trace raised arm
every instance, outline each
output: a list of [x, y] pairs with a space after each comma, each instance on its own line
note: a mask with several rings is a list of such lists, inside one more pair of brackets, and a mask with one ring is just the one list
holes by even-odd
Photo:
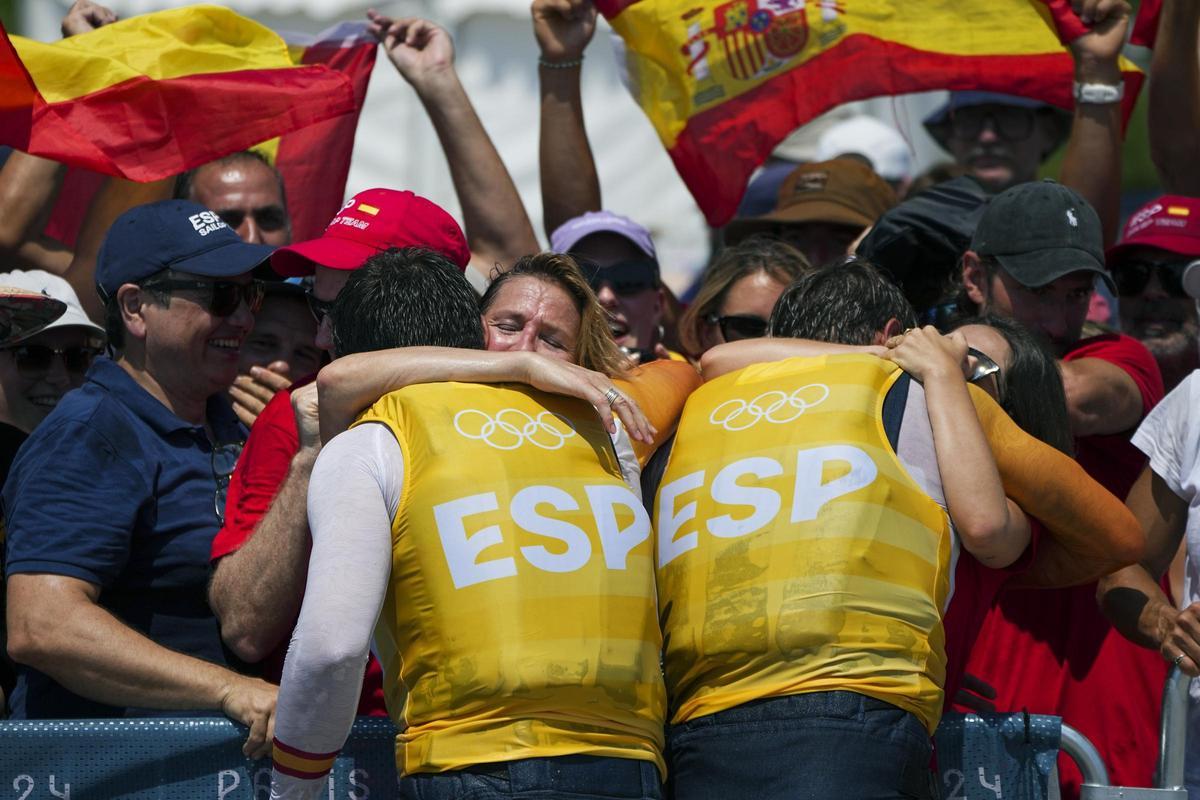
[[72, 252], [65, 245], [42, 234], [52, 210], [66, 172], [65, 165], [18, 151], [13, 151], [0, 169], [0, 256], [15, 267], [44, 270], [57, 275], [64, 275], [71, 262]]
[[338, 359], [322, 369], [317, 378], [322, 438], [329, 439], [346, 429], [360, 413], [385, 394], [414, 384], [453, 381], [485, 383], [515, 382], [529, 385], [540, 390], [584, 400], [594, 407], [610, 433], [616, 430], [611, 415], [616, 412], [634, 441], [651, 441], [654, 431], [633, 399], [609, 404], [608, 393], [617, 388], [607, 376], [561, 360], [526, 351], [486, 351], [439, 347], [411, 347], [398, 349], [351, 354]]
[[1194, 0], [1163, 0], [1161, 8], [1150, 73], [1148, 123], [1151, 155], [1165, 193], [1200, 197], [1200, 160], [1196, 156], [1196, 131], [1200, 130], [1200, 5]]
[[497, 265], [505, 269], [521, 256], [537, 252], [540, 248], [527, 214], [510, 175], [462, 86], [454, 66], [454, 49], [451, 37], [445, 30], [429, 21], [415, 18], [393, 19], [370, 12], [371, 30], [379, 37], [388, 56], [401, 75], [416, 91], [436, 131], [447, 159], [457, 196], [462, 208], [464, 232], [471, 250], [473, 268], [486, 280]]
[[535, 36], [539, 48], [540, 126], [539, 165], [543, 211], [543, 227], [547, 236], [567, 221], [586, 212], [601, 210], [600, 185], [584, 122], [580, 84], [583, 54], [595, 31], [596, 11], [589, 0], [534, 0], [531, 8]]
[[[1113, 243], [1118, 235], [1121, 168], [1121, 106], [1120, 102], [1090, 103], [1077, 100], [1071, 132], [1060, 174], [1060, 182], [1078, 191], [1096, 210], [1102, 223], [1105, 245]], [[1122, 77], [1118, 59], [1129, 26], [1130, 6], [1123, 0], [1074, 0], [1072, 7], [1091, 31], [1071, 42], [1070, 47], [1075, 63], [1075, 82], [1082, 84], [1122, 85]]]
[[1029, 545], [1031, 534], [1029, 521], [1019, 507], [1006, 497], [996, 464], [972, 403], [963, 372], [967, 351], [966, 341], [957, 332], [944, 337], [931, 325], [890, 339], [888, 357], [923, 384], [939, 470], [950, 516], [966, 550], [987, 566], [995, 568], [1007, 567], [1017, 560]]

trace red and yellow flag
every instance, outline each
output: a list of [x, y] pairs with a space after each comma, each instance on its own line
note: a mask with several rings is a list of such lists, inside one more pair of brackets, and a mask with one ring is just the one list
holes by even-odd
[[355, 111], [355, 89], [347, 75], [324, 64], [296, 65], [283, 39], [266, 28], [227, 9], [210, 6], [193, 6], [135, 17], [50, 44], [6, 35], [0, 41], [0, 143], [43, 157], [100, 172], [141, 181], [161, 179], [279, 135]]
[[[711, 225], [722, 225], [734, 215], [750, 174], [791, 131], [834, 106], [848, 101], [938, 89], [985, 90], [1026, 96], [1071, 109], [1073, 60], [1063, 44], [1084, 32], [1065, 0], [594, 0], [625, 43], [630, 86]], [[1144, 76], [1132, 60], [1121, 59], [1126, 82], [1125, 112], [1129, 114]], [[1155, 28], [1146, 19], [1156, 13], [1160, 0], [1142, 0], [1133, 45]]]
[[[99, 172], [145, 180], [170, 176], [240, 149], [259, 149], [280, 169], [288, 195], [294, 240], [317, 237], [342, 204], [358, 119], [378, 48], [365, 23], [343, 23], [316, 35], [276, 33], [224, 9], [194, 7], [133, 18], [50, 46], [13, 37], [18, 48], [0, 52], [31, 53], [28, 73], [19, 61], [0, 59], [0, 142], [72, 165], [44, 233], [73, 247], [84, 215], [103, 178]], [[122, 50], [105, 55], [116, 74], [130, 74], [151, 67], [94, 96], [76, 87], [77, 101], [53, 104], [40, 97], [29, 75], [60, 75], [77, 67], [79, 55], [63, 48], [116, 28]], [[77, 129], [108, 144], [98, 160], [96, 150], [75, 148]], [[266, 70], [288, 76], [286, 85], [277, 80], [255, 82]], [[5, 102], [19, 96], [24, 85], [26, 102]], [[111, 105], [127, 99], [137, 101], [125, 108]], [[94, 56], [98, 51], [90, 45], [82, 49]], [[70, 135], [57, 136], [66, 125]], [[195, 102], [179, 102], [190, 94]], [[57, 119], [66, 114], [70, 125]]]

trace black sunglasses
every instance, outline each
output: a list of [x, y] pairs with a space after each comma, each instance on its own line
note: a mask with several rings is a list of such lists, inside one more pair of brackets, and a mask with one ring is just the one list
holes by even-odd
[[316, 297], [312, 289], [306, 289], [304, 294], [308, 307], [319, 327], [325, 317], [331, 314], [335, 301], [331, 300], [322, 300]]
[[217, 317], [228, 317], [235, 313], [242, 302], [246, 303], [251, 313], [256, 314], [261, 308], [265, 292], [262, 282], [257, 280], [246, 283], [239, 283], [223, 280], [195, 280], [168, 278], [150, 280], [143, 284], [145, 288], [172, 290], [187, 290], [201, 292], [206, 296], [202, 304], [209, 313]]
[[1122, 296], [1138, 295], [1148, 284], [1151, 274], [1156, 273], [1161, 286], [1169, 296], [1181, 298], [1187, 296], [1182, 280], [1184, 272], [1189, 265], [1200, 261], [1183, 261], [1159, 262], [1132, 259], [1122, 262], [1115, 271], [1118, 288], [1118, 294]]
[[87, 372], [96, 356], [100, 355], [102, 351], [99, 347], [78, 346], [57, 348], [41, 345], [18, 345], [4, 349], [13, 354], [19, 374], [27, 378], [37, 378], [45, 375], [51, 368], [55, 357], [60, 358], [65, 369], [71, 375], [80, 376]]
[[[259, 229], [266, 232], [272, 232], [282, 230], [287, 226], [287, 212], [279, 205], [271, 205], [250, 210], [249, 214], [254, 220]], [[231, 228], [236, 229], [241, 226], [248, 214], [244, 209], [224, 209], [216, 212], [221, 219]]]
[[954, 133], [961, 138], [974, 140], [978, 137], [986, 123], [990, 121], [992, 128], [1000, 138], [1013, 142], [1026, 140], [1033, 134], [1036, 115], [1032, 109], [1013, 107], [994, 108], [982, 106], [957, 109], [950, 113], [949, 125]]
[[719, 316], [714, 313], [710, 313], [705, 318], [706, 323], [718, 326], [726, 342], [765, 337], [768, 322], [760, 317], [751, 315], [735, 315]]
[[991, 357], [972, 347], [968, 347], [967, 353], [975, 359], [971, 373], [966, 380], [971, 383], [978, 383], [988, 376], [994, 375], [998, 398], [1003, 399], [1003, 378], [1001, 368]]
[[230, 481], [243, 448], [242, 443], [228, 443], [214, 446], [211, 453], [211, 469], [216, 488], [214, 499], [214, 508], [219, 524], [223, 525], [225, 513], [226, 500]]
[[659, 274], [657, 262], [650, 259], [633, 259], [600, 266], [588, 263], [580, 264], [592, 290], [598, 293], [603, 284], [609, 284], [617, 295], [632, 295], [659, 286]]

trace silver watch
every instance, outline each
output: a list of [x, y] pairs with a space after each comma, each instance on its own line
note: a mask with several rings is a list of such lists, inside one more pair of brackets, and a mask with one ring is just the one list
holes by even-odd
[[1112, 85], [1096, 83], [1086, 83], [1074, 82], [1074, 97], [1077, 103], [1092, 104], [1110, 104], [1120, 102], [1124, 96], [1124, 84]]

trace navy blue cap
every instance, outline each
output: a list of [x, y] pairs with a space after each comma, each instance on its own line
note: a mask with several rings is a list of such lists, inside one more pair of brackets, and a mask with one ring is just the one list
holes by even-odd
[[108, 231], [98, 255], [95, 279], [101, 299], [111, 297], [122, 284], [137, 282], [166, 269], [170, 269], [213, 278], [238, 276], [251, 271], [268, 258], [275, 247], [245, 243], [216, 213], [199, 204], [183, 200], [165, 200], [132, 208], [119, 216]]
[[945, 122], [949, 113], [960, 109], [984, 105], [997, 105], [1036, 109], [1043, 108], [1068, 113], [1042, 101], [1029, 98], [995, 92], [977, 91], [953, 91], [945, 103], [926, 117], [923, 122], [924, 126], [939, 125]]

